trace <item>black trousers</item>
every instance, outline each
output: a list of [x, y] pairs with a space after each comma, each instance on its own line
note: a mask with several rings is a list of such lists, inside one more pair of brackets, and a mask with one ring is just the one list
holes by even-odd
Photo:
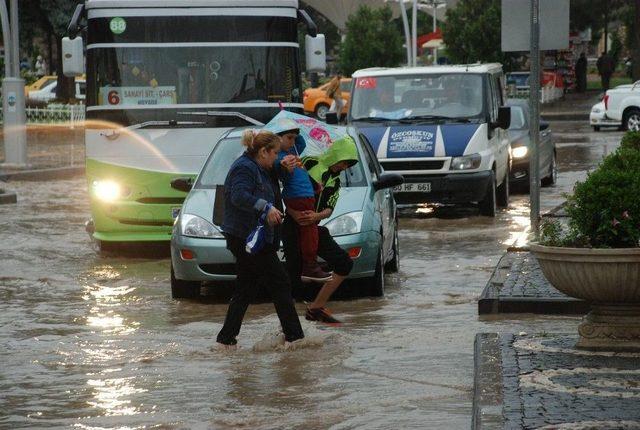
[[304, 334], [295, 307], [291, 292], [291, 284], [288, 276], [277, 255], [275, 247], [267, 245], [262, 251], [254, 255], [248, 254], [245, 250], [245, 240], [231, 236], [227, 236], [227, 248], [232, 252], [236, 259], [236, 266], [237, 280], [235, 290], [231, 299], [223, 327], [217, 337], [217, 342], [229, 345], [237, 344], [236, 338], [240, 331], [241, 325], [248, 306], [254, 299], [261, 285], [265, 285], [272, 298], [286, 340], [290, 342], [303, 338]]
[[[353, 267], [353, 262], [346, 251], [343, 250], [335, 241], [326, 227], [318, 226], [318, 235], [319, 237], [317, 255], [326, 261], [331, 269], [337, 274], [343, 276], [347, 276], [351, 271]], [[298, 232], [295, 221], [287, 214], [282, 227], [282, 239], [287, 269], [294, 287], [297, 288], [301, 286], [300, 276], [302, 271], [302, 259], [297, 236]]]

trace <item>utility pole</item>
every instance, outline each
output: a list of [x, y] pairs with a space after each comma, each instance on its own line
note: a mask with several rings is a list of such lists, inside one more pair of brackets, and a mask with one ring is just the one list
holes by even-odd
[[540, 83], [540, 43], [539, 0], [531, 0], [531, 7], [530, 11], [531, 19], [530, 46], [530, 127], [531, 151], [529, 164], [530, 196], [530, 216], [531, 230], [534, 234], [535, 240], [539, 240], [540, 206], [540, 183], [539, 160], [539, 105]]
[[20, 78], [19, 65], [19, 35], [18, 12], [18, 0], [10, 0], [10, 20], [5, 1], [0, 2], [0, 15], [5, 53], [5, 77], [2, 82], [3, 100], [3, 124], [5, 156], [5, 166], [22, 168], [27, 167], [26, 133], [25, 95], [24, 91], [25, 81]]

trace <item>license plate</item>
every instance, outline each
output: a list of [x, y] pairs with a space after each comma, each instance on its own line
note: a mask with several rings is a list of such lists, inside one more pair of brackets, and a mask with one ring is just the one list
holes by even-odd
[[405, 183], [397, 186], [393, 188], [393, 192], [424, 192], [426, 193], [431, 192], [431, 183]]
[[181, 207], [175, 207], [171, 209], [172, 218], [175, 220], [179, 215]]

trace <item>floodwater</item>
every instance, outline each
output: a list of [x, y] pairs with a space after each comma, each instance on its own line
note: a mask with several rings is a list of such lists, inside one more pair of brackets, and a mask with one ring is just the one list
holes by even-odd
[[[528, 195], [512, 195], [510, 208], [494, 219], [475, 216], [474, 211], [412, 211], [400, 221], [401, 272], [387, 276], [387, 295], [383, 298], [331, 302], [331, 309], [346, 322], [342, 328], [328, 328], [303, 321], [310, 345], [290, 352], [277, 347], [278, 324], [270, 303], [250, 306], [239, 340], [242, 350], [230, 353], [213, 349], [227, 304], [209, 300], [200, 302], [171, 300], [169, 282], [169, 260], [100, 255], [82, 227], [89, 215], [84, 178], [44, 182], [13, 182], [7, 185], [18, 192], [19, 204], [0, 208], [0, 428], [128, 428], [373, 429], [406, 428], [461, 429], [470, 427], [473, 378], [473, 339], [477, 332], [574, 332], [579, 321], [577, 317], [514, 315], [479, 319], [476, 301], [506, 247], [525, 240], [528, 223]], [[566, 137], [558, 147], [560, 166], [559, 185], [541, 190], [542, 209], [547, 211], [563, 201], [561, 194], [570, 190], [603, 155], [613, 150], [621, 134], [608, 131], [573, 144]]]

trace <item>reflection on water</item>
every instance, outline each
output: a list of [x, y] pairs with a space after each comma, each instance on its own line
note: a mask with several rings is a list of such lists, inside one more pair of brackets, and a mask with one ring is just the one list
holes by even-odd
[[[277, 336], [278, 322], [270, 303], [250, 306], [239, 339], [242, 349], [231, 355], [212, 349], [227, 306], [215, 301], [174, 301], [170, 298], [169, 260], [98, 254], [82, 228], [88, 213], [84, 178], [70, 180], [9, 184], [21, 196], [18, 206], [0, 208], [0, 358], [0, 427], [5, 428], [220, 428], [425, 428], [468, 428], [470, 421], [473, 372], [473, 337], [478, 331], [574, 332], [579, 318], [554, 316], [478, 318], [476, 300], [506, 247], [525, 243], [529, 226], [529, 195], [513, 195], [508, 209], [491, 218], [477, 216], [477, 209], [428, 206], [404, 210], [400, 223], [401, 271], [387, 276], [385, 298], [331, 302], [331, 310], [345, 320], [343, 328], [329, 328], [302, 321], [308, 336], [322, 336], [322, 346], [289, 351], [274, 347], [251, 349], [269, 336]], [[559, 147], [560, 175], [558, 186], [541, 190], [542, 212], [560, 204], [575, 181], [584, 178], [584, 168], [596, 164], [604, 147]]]

